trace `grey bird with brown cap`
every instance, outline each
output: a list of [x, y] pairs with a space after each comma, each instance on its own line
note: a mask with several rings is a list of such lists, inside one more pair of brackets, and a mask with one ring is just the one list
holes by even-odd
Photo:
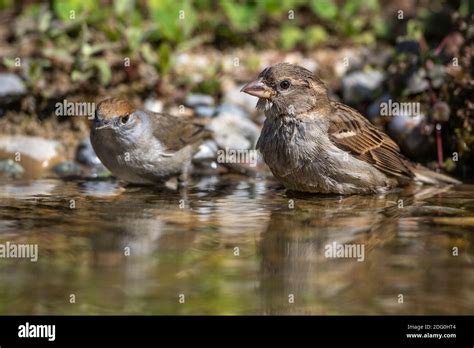
[[95, 117], [90, 136], [93, 147], [102, 163], [118, 178], [129, 183], [138, 184], [156, 184], [164, 182], [175, 175], [185, 179], [191, 165], [192, 156], [197, 150], [203, 138], [207, 133], [202, 125], [197, 123], [185, 116], [181, 117], [162, 113], [156, 113], [136, 109], [127, 100], [112, 98], [103, 101], [98, 104]]

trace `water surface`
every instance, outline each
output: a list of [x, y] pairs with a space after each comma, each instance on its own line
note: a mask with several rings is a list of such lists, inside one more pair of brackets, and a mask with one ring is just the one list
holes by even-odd
[[[228, 175], [197, 180], [178, 190], [152, 188], [124, 187], [113, 181], [75, 181], [45, 180], [0, 182], [0, 243], [38, 243], [38, 262], [25, 259], [0, 258], [0, 314], [474, 314], [474, 185], [464, 185], [452, 188], [413, 187], [377, 196], [296, 195], [286, 191], [273, 181]], [[326, 247], [332, 245], [364, 245], [363, 262], [353, 258], [328, 258], [325, 254]], [[70, 303], [72, 293], [76, 303]]]

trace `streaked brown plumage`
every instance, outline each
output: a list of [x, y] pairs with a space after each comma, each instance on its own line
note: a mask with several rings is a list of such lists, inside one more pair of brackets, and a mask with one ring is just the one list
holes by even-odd
[[274, 175], [289, 189], [297, 191], [347, 194], [384, 192], [399, 185], [403, 185], [413, 181], [434, 184], [455, 184], [460, 182], [443, 174], [436, 173], [413, 163], [401, 154], [397, 144], [355, 110], [343, 104], [329, 99], [327, 89], [322, 81], [308, 70], [295, 65], [283, 63], [265, 69], [256, 80], [246, 85], [241, 91], [259, 97], [257, 107], [265, 110], [266, 119], [257, 146]]

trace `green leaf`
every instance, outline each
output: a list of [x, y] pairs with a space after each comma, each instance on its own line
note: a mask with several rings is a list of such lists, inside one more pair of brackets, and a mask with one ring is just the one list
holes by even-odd
[[53, 7], [55, 13], [61, 21], [66, 21], [78, 19], [82, 15], [86, 12], [93, 12], [97, 6], [97, 2], [93, 0], [70, 0], [66, 1], [60, 0], [54, 0]]
[[104, 59], [93, 59], [92, 63], [97, 69], [99, 73], [99, 77], [101, 84], [105, 86], [109, 84], [111, 80], [112, 76], [112, 72], [110, 67], [106, 60]]
[[158, 67], [161, 74], [166, 74], [169, 70], [171, 66], [171, 50], [170, 46], [166, 43], [162, 43], [164, 44], [161, 44], [158, 51], [159, 61], [159, 67]]
[[337, 9], [336, 5], [330, 0], [312, 0], [310, 4], [312, 9], [315, 14], [324, 19], [326, 19], [331, 20], [336, 18], [338, 10]]
[[39, 19], [38, 30], [41, 32], [45, 32], [48, 30], [50, 22], [52, 18], [52, 15], [50, 11], [45, 11], [40, 14]]
[[328, 37], [329, 37], [327, 32], [326, 31], [323, 26], [318, 25], [314, 25], [307, 29], [305, 36], [305, 43], [307, 47], [312, 47], [316, 45], [327, 41]]
[[171, 41], [177, 43], [190, 36], [196, 26], [197, 18], [191, 1], [165, 0], [149, 0], [148, 4], [152, 18], [159, 30], [162, 36]]
[[304, 35], [303, 31], [297, 27], [287, 25], [282, 28], [280, 40], [281, 40], [281, 45], [283, 49], [291, 49], [293, 48], [303, 39]]
[[232, 27], [236, 30], [242, 32], [249, 31], [253, 30], [257, 28], [259, 24], [259, 20], [260, 16], [257, 7], [254, 3], [238, 4], [233, 1], [229, 0], [225, 0], [220, 3], [224, 11], [224, 12], [229, 19]]

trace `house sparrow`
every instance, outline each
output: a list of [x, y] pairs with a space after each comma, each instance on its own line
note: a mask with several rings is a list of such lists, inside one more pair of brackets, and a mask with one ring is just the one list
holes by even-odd
[[257, 79], [244, 86], [241, 91], [259, 98], [256, 108], [264, 110], [266, 118], [257, 146], [274, 175], [289, 190], [306, 192], [348, 194], [362, 194], [384, 192], [398, 186], [414, 182], [434, 184], [456, 184], [460, 182], [445, 175], [437, 173], [411, 162], [401, 154], [397, 144], [355, 110], [343, 104], [329, 99], [327, 89], [322, 81], [307, 69], [286, 63], [281, 63], [265, 69], [260, 74]]
[[167, 114], [138, 110], [125, 100], [112, 98], [100, 102], [97, 106], [95, 117], [90, 136], [93, 147], [102, 163], [118, 178], [133, 184], [154, 184], [160, 182], [164, 182], [171, 177], [180, 175], [184, 179], [191, 164], [191, 160], [206, 132], [203, 125], [195, 123], [184, 117], [179, 117]]

